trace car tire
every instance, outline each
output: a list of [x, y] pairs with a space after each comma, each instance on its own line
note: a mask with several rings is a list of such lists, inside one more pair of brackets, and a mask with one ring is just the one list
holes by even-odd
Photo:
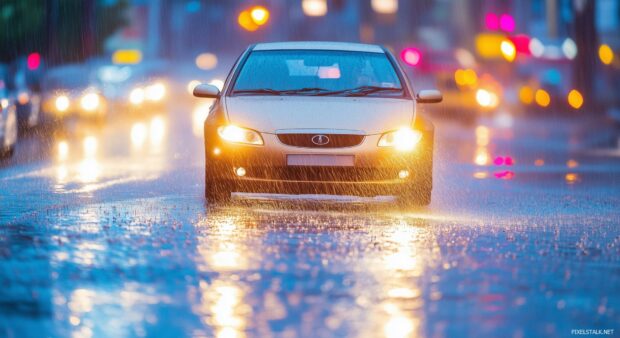
[[432, 191], [432, 173], [429, 175], [425, 175], [417, 179], [412, 183], [405, 185], [402, 190], [397, 196], [398, 200], [398, 204], [402, 207], [414, 207], [427, 206], [431, 203]]
[[424, 206], [428, 206], [431, 202], [433, 182], [433, 165], [434, 131], [428, 131], [423, 139], [429, 140], [424, 144], [422, 144], [422, 149], [426, 149], [420, 155], [416, 162], [412, 179], [409, 183], [404, 185], [402, 189], [397, 195], [399, 204], [404, 207]]
[[230, 183], [216, 178], [211, 174], [207, 168], [205, 171], [205, 197], [206, 201], [210, 204], [218, 204], [225, 203], [229, 201], [231, 197], [232, 189]]

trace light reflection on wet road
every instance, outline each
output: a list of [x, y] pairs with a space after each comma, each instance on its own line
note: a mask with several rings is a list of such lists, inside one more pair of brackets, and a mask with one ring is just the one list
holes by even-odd
[[205, 110], [187, 105], [170, 112], [119, 118], [102, 126], [78, 123], [52, 135], [49, 145], [33, 137], [20, 145], [20, 156], [0, 168], [0, 336], [21, 337], [38, 335], [86, 337], [181, 336], [256, 337], [330, 336], [393, 337], [482, 335], [512, 337], [569, 335], [572, 328], [620, 328], [620, 254], [619, 199], [620, 160], [589, 149], [600, 142], [583, 123], [525, 122], [515, 119], [510, 127], [487, 118], [470, 127], [439, 121], [435, 198], [430, 208], [403, 211], [392, 206], [392, 198], [353, 198], [309, 197], [238, 195], [230, 206], [213, 208], [204, 205], [202, 176], [203, 162], [200, 128], [195, 127]]

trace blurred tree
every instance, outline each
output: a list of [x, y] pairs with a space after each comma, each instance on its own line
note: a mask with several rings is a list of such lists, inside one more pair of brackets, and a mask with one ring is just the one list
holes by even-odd
[[44, 28], [45, 12], [45, 2], [38, 0], [3, 0], [0, 4], [0, 62], [8, 62], [21, 55], [34, 51], [39, 51], [45, 35], [41, 33]]
[[2, 0], [0, 7], [0, 60], [5, 62], [34, 51], [40, 52], [49, 63], [58, 63], [79, 61], [102, 52], [105, 40], [117, 30], [128, 23], [124, 13], [128, 6], [127, 0]]

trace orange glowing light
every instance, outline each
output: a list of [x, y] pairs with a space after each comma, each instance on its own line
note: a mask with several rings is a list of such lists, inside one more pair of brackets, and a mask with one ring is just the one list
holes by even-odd
[[473, 177], [477, 179], [484, 179], [488, 177], [488, 172], [482, 171], [478, 171], [473, 174]]
[[546, 162], [542, 159], [536, 159], [534, 163], [536, 167], [537, 166], [543, 166], [545, 163]]
[[244, 10], [239, 14], [238, 19], [238, 23], [241, 27], [247, 31], [253, 32], [257, 30], [258, 30], [259, 26], [254, 21], [249, 10]]
[[455, 78], [455, 83], [460, 86], [464, 86], [466, 84], [465, 75], [465, 71], [461, 69], [459, 69], [455, 71], [454, 80]]
[[575, 173], [568, 173], [565, 175], [565, 179], [568, 184], [573, 184], [579, 181], [580, 179], [579, 175]]
[[579, 166], [579, 164], [576, 160], [572, 159], [571, 159], [569, 160], [568, 160], [566, 164], [568, 168], [575, 168]]
[[479, 55], [484, 58], [490, 59], [501, 58], [503, 54], [501, 46], [505, 39], [505, 35], [497, 33], [481, 33], [476, 36], [475, 42], [476, 50]]
[[613, 51], [610, 46], [606, 44], [602, 44], [599, 48], [598, 52], [599, 56], [600, 59], [603, 64], [608, 65], [612, 63], [614, 58], [614, 54]]
[[538, 105], [542, 107], [546, 107], [549, 106], [551, 100], [550, 97], [549, 93], [542, 89], [538, 89], [535, 94], [535, 100]]
[[477, 80], [478, 78], [476, 72], [472, 69], [466, 69], [464, 72], [465, 83], [468, 85], [473, 86], [474, 86], [477, 84]]
[[478, 77], [476, 73], [473, 69], [458, 69], [455, 73], [454, 78], [455, 76], [455, 82], [460, 86], [469, 86], [474, 87], [477, 83]]
[[519, 98], [522, 103], [528, 105], [533, 103], [534, 99], [534, 91], [531, 87], [527, 86], [523, 86], [519, 91]]
[[267, 23], [269, 19], [270, 15], [270, 13], [265, 7], [259, 6], [254, 6], [250, 11], [250, 15], [251, 19], [256, 25], [261, 26]]
[[123, 50], [118, 50], [113, 53], [112, 58], [112, 62], [115, 64], [139, 64], [142, 60], [142, 53], [140, 50], [130, 49], [125, 49]]
[[569, 92], [568, 97], [568, 101], [569, 105], [575, 109], [577, 109], [581, 108], [584, 102], [583, 96], [582, 95], [578, 90], [574, 89]]

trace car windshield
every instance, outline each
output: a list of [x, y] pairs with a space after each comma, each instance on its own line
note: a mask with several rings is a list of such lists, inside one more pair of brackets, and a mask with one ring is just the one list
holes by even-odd
[[302, 95], [325, 96], [381, 96], [402, 97], [404, 92], [401, 82], [391, 62], [384, 53], [374, 53], [339, 51], [324, 51], [295, 50], [291, 51], [255, 51], [250, 54], [242, 68], [235, 83], [232, 95]]
[[66, 66], [68, 67], [63, 67], [52, 70], [48, 73], [43, 82], [43, 85], [46, 90], [69, 90], [84, 89], [91, 85], [90, 71], [82, 67], [74, 66]]

